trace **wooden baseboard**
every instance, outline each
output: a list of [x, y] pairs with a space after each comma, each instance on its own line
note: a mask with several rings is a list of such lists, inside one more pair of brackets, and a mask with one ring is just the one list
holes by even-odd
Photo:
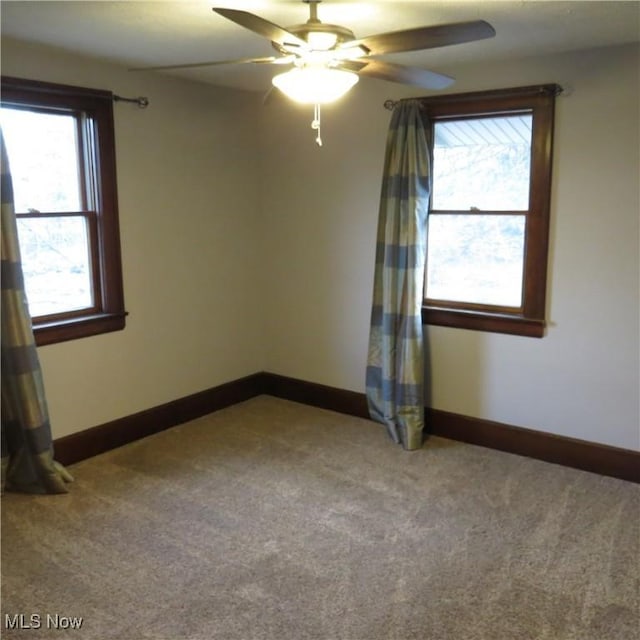
[[[368, 418], [367, 402], [364, 394], [270, 373], [258, 373], [128, 416], [59, 439], [54, 442], [56, 460], [68, 465], [256, 396], [266, 394], [309, 405], [363, 418]], [[427, 432], [431, 434], [634, 482], [640, 483], [640, 452], [579, 440], [433, 409], [426, 409]]]
[[640, 452], [605, 445], [485, 420], [433, 409], [426, 409], [427, 428], [431, 434], [545, 461], [638, 483], [640, 483]]
[[[426, 408], [427, 433], [507, 452], [638, 483], [640, 483], [640, 452], [584, 441], [442, 411]], [[364, 394], [343, 390], [273, 374], [263, 374], [266, 393], [282, 398], [361, 417], [368, 417], [366, 398]]]
[[363, 418], [369, 419], [366, 396], [361, 393], [345, 390], [270, 373], [262, 373], [264, 393], [277, 397], [313, 406]]
[[118, 447], [177, 425], [237, 403], [263, 393], [263, 374], [258, 373], [148, 409], [56, 440], [54, 444], [55, 458], [65, 466]]

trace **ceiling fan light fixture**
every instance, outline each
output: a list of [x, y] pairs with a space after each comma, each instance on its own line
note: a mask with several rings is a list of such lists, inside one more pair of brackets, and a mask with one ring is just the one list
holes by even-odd
[[321, 66], [306, 66], [301, 68], [297, 67], [289, 71], [275, 76], [272, 80], [273, 85], [294, 101], [305, 104], [326, 104], [337, 100], [349, 91], [358, 81], [358, 75], [353, 72]]
[[338, 38], [336, 33], [325, 31], [309, 31], [307, 35], [307, 41], [310, 47], [314, 50], [324, 51], [332, 49], [336, 45]]

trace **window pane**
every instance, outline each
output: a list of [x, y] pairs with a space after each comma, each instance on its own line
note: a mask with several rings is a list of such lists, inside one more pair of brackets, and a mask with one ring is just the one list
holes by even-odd
[[25, 279], [25, 287], [32, 317], [93, 307], [87, 221], [84, 217], [66, 217], [18, 218], [18, 232]]
[[429, 219], [426, 298], [513, 307], [520, 307], [522, 298], [523, 258], [525, 219], [524, 215], [444, 215], [430, 214]]
[[521, 211], [529, 209], [529, 198], [532, 115], [513, 115], [511, 116], [472, 118], [461, 120], [443, 120], [435, 123], [433, 183], [433, 209], [462, 211], [476, 208], [482, 210]]
[[80, 211], [81, 207], [76, 119], [73, 115], [63, 114], [52, 114], [8, 108], [1, 108], [1, 124], [7, 147], [14, 190], [15, 211], [25, 213], [32, 209], [45, 212]]

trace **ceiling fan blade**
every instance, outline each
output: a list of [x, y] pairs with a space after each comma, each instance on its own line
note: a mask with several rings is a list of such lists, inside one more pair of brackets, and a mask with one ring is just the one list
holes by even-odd
[[464, 43], [494, 37], [496, 32], [493, 27], [484, 20], [474, 21], [422, 27], [374, 35], [350, 42], [345, 43], [345, 47], [352, 47], [356, 43], [365, 47], [370, 50], [370, 55], [375, 55], [420, 50]]
[[339, 67], [348, 70], [356, 72], [360, 75], [434, 90], [444, 89], [453, 83], [454, 79], [449, 76], [420, 68], [405, 66], [368, 58], [361, 60], [347, 61], [340, 63]]
[[283, 28], [271, 22], [260, 17], [245, 11], [223, 8], [213, 8], [213, 11], [243, 27], [248, 29], [266, 38], [283, 46], [285, 45], [307, 49], [308, 45], [306, 41], [287, 31]]
[[229, 60], [191, 63], [172, 65], [132, 68], [128, 71], [155, 71], [192, 68], [232, 64], [243, 64], [247, 63], [262, 64], [288, 64], [294, 62], [295, 56], [286, 56], [276, 57], [276, 56], [257, 58], [245, 58]]

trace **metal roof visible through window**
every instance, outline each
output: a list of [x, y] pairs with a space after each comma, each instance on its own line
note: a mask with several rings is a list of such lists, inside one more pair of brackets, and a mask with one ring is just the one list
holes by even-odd
[[530, 144], [531, 138], [532, 116], [528, 113], [515, 115], [472, 118], [457, 120], [436, 121], [435, 126], [435, 147], [450, 147], [480, 145], [515, 145]]

